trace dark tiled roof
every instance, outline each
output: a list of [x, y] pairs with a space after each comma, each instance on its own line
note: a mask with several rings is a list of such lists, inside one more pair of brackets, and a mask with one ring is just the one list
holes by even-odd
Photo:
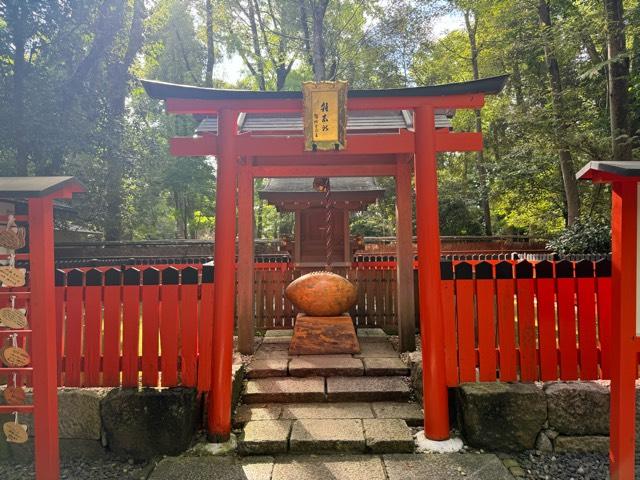
[[[166, 99], [170, 98], [224, 100], [257, 99], [302, 99], [302, 91], [259, 91], [220, 89], [183, 85], [143, 79], [142, 84], [149, 96], [158, 99]], [[436, 96], [480, 93], [491, 94], [498, 94], [505, 85], [508, 75], [503, 75], [470, 81], [430, 86], [425, 86], [406, 88], [382, 89], [349, 90], [348, 94], [349, 98], [400, 97]]]
[[[260, 192], [269, 193], [315, 193], [313, 186], [313, 178], [271, 178], [266, 185]], [[331, 177], [330, 182], [332, 192], [382, 192], [385, 190], [377, 185], [373, 177]]]
[[83, 186], [74, 177], [68, 176], [53, 176], [43, 177], [0, 177], [0, 197], [17, 198], [41, 197], [57, 191], [69, 185]]

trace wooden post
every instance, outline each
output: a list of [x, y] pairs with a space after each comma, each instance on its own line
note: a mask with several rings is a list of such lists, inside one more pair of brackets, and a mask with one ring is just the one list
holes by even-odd
[[397, 165], [396, 186], [396, 240], [397, 276], [397, 308], [399, 343], [399, 348], [401, 352], [411, 351], [415, 350], [415, 317], [413, 263], [414, 257], [412, 241], [412, 209], [411, 186], [411, 165], [399, 156]]
[[32, 346], [31, 350], [33, 371], [36, 473], [37, 480], [53, 480], [59, 478], [58, 404], [57, 393], [57, 371], [55, 299], [53, 239], [53, 222], [52, 201], [50, 197], [29, 199], [29, 241], [31, 298]]
[[610, 452], [610, 474], [612, 480], [628, 480], [634, 478], [635, 442], [635, 381], [637, 371], [634, 339], [636, 328], [636, 296], [631, 292], [636, 292], [637, 228], [638, 185], [634, 182], [614, 182], [612, 186], [612, 298], [611, 379]]
[[249, 355], [254, 353], [254, 338], [255, 332], [254, 309], [254, 225], [253, 199], [254, 183], [249, 165], [244, 164], [239, 168], [238, 183], [238, 288], [237, 301], [238, 323], [238, 348], [241, 353]]
[[418, 260], [420, 327], [422, 349], [423, 369], [424, 429], [426, 437], [432, 440], [445, 440], [449, 438], [449, 422], [448, 399], [445, 370], [444, 333], [442, 319], [438, 196], [434, 109], [430, 106], [420, 106], [415, 109], [415, 163]]
[[294, 229], [294, 261], [294, 265], [297, 265], [301, 260], [301, 216], [301, 212], [300, 208], [295, 210]]
[[343, 227], [344, 249], [344, 261], [347, 265], [345, 266], [348, 268], [352, 262], [351, 254], [350, 235], [350, 222], [348, 205], [346, 203], [344, 209], [342, 209], [343, 217]]
[[237, 112], [223, 110], [218, 113], [218, 139], [216, 209], [214, 264], [215, 279], [214, 288], [214, 307], [212, 349], [212, 372], [208, 414], [208, 436], [210, 441], [217, 442], [229, 440], [231, 425], [231, 400], [235, 291], [236, 186], [237, 158], [236, 154]]

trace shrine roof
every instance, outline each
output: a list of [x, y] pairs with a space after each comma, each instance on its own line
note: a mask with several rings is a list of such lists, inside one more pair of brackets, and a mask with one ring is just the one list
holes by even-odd
[[[158, 81], [141, 79], [141, 83], [150, 97], [157, 99], [166, 99], [171, 98], [213, 100], [292, 99], [302, 99], [302, 91], [259, 91], [228, 89], [218, 89], [169, 83]], [[502, 90], [508, 77], [507, 75], [498, 76], [463, 82], [426, 86], [402, 88], [378, 89], [350, 89], [347, 95], [351, 98], [408, 97], [421, 97], [455, 95], [480, 93], [489, 94], [497, 94]]]
[[[270, 178], [264, 188], [258, 192], [261, 194], [280, 193], [313, 193], [322, 194], [318, 192], [313, 188], [313, 178]], [[331, 177], [330, 182], [332, 192], [366, 192], [381, 193], [386, 190], [377, 185], [373, 177]]]
[[592, 161], [587, 164], [576, 174], [576, 178], [581, 180], [608, 181], [625, 180], [629, 181], [633, 180], [640, 181], [640, 161]]
[[69, 188], [77, 192], [84, 191], [82, 184], [72, 176], [42, 176], [40, 177], [0, 177], [0, 197], [17, 198], [43, 197], [64, 189]]

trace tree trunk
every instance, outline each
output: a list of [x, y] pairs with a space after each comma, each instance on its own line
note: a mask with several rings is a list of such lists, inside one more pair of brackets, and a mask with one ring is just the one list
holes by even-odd
[[328, 4], [328, 0], [318, 0], [313, 6], [312, 15], [313, 24], [312, 37], [312, 51], [314, 78], [316, 82], [322, 81], [327, 79], [326, 70], [326, 51], [324, 35], [324, 20], [326, 11]]
[[[564, 118], [565, 114], [562, 95], [563, 93], [559, 66], [552, 46], [553, 42], [546, 38], [543, 45], [549, 77], [554, 118], [555, 141], [558, 148], [559, 160], [566, 202], [566, 222], [569, 226], [573, 224], [579, 216], [579, 196], [575, 171], [571, 154], [563, 138], [568, 125]], [[546, 0], [539, 0], [539, 18], [545, 30], [544, 34], [548, 35], [552, 25], [549, 7]]]
[[205, 70], [205, 87], [213, 87], [213, 70], [215, 62], [215, 57], [213, 35], [213, 9], [212, 0], [205, 0], [206, 32], [206, 38], [207, 54]]
[[7, 17], [14, 19], [15, 23], [12, 29], [12, 41], [14, 45], [13, 66], [13, 101], [12, 101], [15, 154], [15, 171], [18, 176], [28, 176], [28, 160], [27, 141], [25, 137], [26, 131], [24, 121], [25, 111], [25, 86], [26, 66], [25, 57], [26, 29], [26, 24], [27, 7], [19, 2], [9, 2], [7, 8]]
[[256, 79], [258, 83], [259, 90], [264, 91], [266, 90], [266, 83], [264, 61], [260, 47], [259, 35], [256, 20], [256, 8], [254, 5], [254, 0], [249, 0], [248, 4], [249, 10], [249, 17], [252, 39], [253, 52], [256, 58], [257, 68], [257, 72]]
[[[491, 237], [492, 231], [491, 213], [489, 199], [489, 187], [483, 150], [476, 151], [476, 165], [480, 186], [480, 202], [483, 214], [483, 219], [485, 234]], [[477, 20], [475, 13], [471, 22], [471, 11], [465, 10], [464, 15], [466, 28], [468, 35], [471, 54], [471, 62], [473, 73], [473, 80], [479, 80], [479, 74], [478, 57], [479, 53], [476, 40]], [[482, 134], [482, 115], [480, 109], [475, 109], [475, 122], [476, 132]]]
[[125, 120], [125, 104], [130, 76], [129, 69], [143, 43], [144, 0], [135, 0], [133, 7], [133, 14], [127, 42], [127, 48], [123, 58], [115, 58], [109, 67], [111, 82], [110, 99], [108, 107], [112, 133], [109, 140], [109, 147], [105, 156], [107, 167], [105, 183], [106, 189], [105, 197], [106, 213], [104, 229], [106, 240], [118, 240], [122, 238], [123, 230], [122, 214], [123, 196], [123, 180], [125, 172], [125, 154], [122, 144], [124, 136]]
[[608, 74], [610, 115], [610, 124], [612, 147], [612, 158], [616, 161], [628, 161], [632, 159], [632, 142], [629, 127], [629, 103], [628, 92], [629, 62], [626, 49], [623, 4], [623, 0], [604, 0], [607, 28], [607, 45], [609, 65]]

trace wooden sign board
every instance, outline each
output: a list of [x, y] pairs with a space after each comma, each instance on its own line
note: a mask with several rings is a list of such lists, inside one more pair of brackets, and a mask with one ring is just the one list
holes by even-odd
[[305, 150], [309, 151], [324, 150], [340, 150], [346, 148], [347, 113], [346, 107], [347, 93], [347, 81], [335, 81], [333, 82], [303, 82], [303, 89], [304, 119]]

